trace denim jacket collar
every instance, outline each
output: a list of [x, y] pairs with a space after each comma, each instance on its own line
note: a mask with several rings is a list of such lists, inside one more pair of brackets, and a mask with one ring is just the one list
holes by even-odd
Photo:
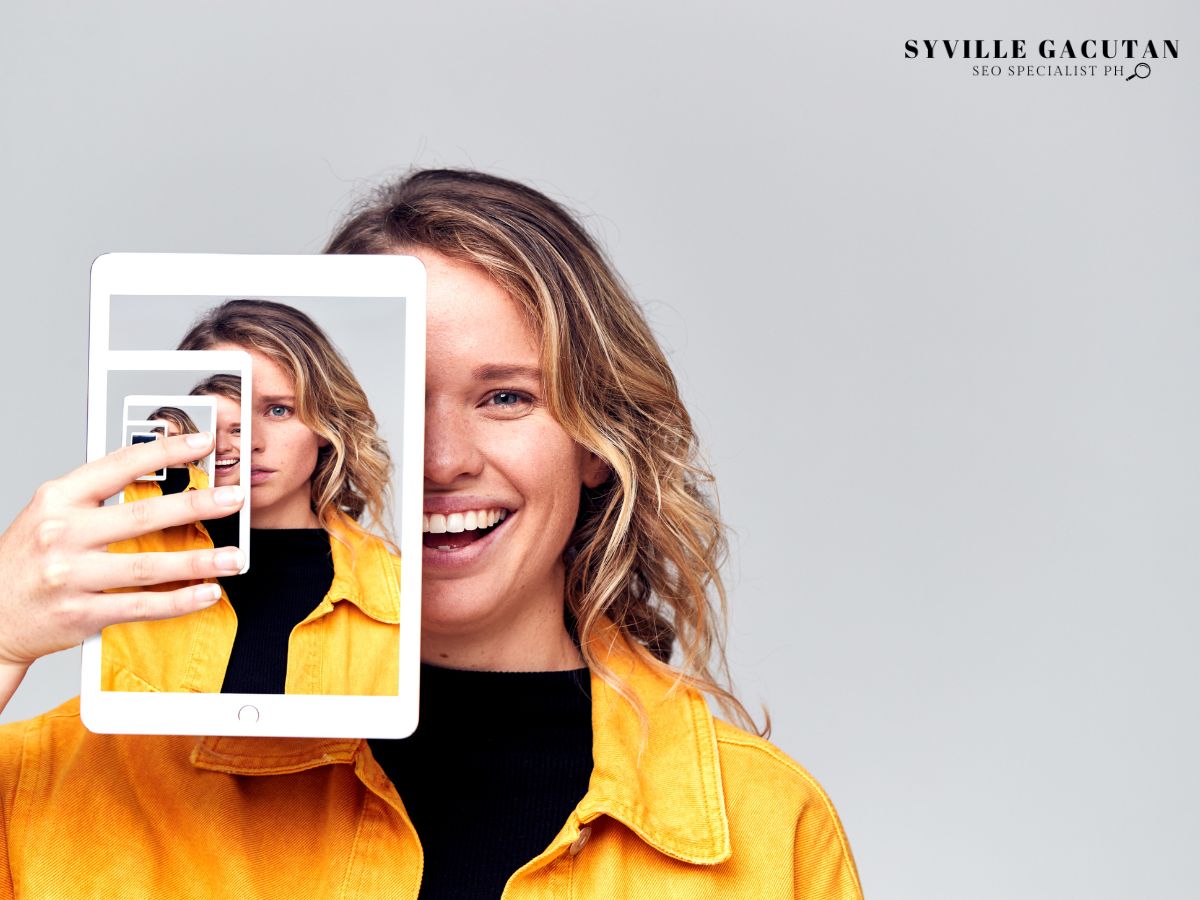
[[335, 602], [344, 600], [352, 603], [373, 619], [388, 624], [399, 624], [399, 605], [397, 601], [400, 595], [398, 558], [390, 554], [383, 542], [361, 531], [348, 517], [341, 513], [330, 530], [330, 541], [335, 577], [326, 596], [306, 621], [328, 613]]
[[[674, 858], [697, 864], [716, 864], [730, 857], [731, 849], [713, 717], [702, 696], [637, 657], [611, 627], [602, 636], [609, 646], [597, 654], [640, 702], [646, 715], [647, 729], [632, 704], [592, 672], [593, 768], [589, 789], [574, 812], [582, 826], [605, 814], [623, 823], [649, 845]], [[352, 764], [371, 789], [382, 794], [378, 765], [363, 766], [369, 751], [365, 741], [349, 739], [289, 739], [230, 737], [200, 738], [190, 757], [197, 768], [239, 775], [287, 774], [330, 764]]]

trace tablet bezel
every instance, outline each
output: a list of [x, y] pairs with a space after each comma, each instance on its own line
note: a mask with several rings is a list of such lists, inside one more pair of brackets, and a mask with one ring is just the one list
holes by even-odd
[[[112, 253], [99, 257], [92, 266], [89, 401], [114, 361], [131, 362], [129, 355], [207, 351], [109, 351], [111, 300], [112, 296], [342, 297], [396, 298], [404, 303], [403, 459], [397, 463], [402, 560], [397, 692], [395, 696], [125, 692], [100, 690], [101, 640], [96, 634], [84, 642], [81, 712], [85, 725], [95, 732], [110, 733], [185, 734], [290, 737], [396, 738], [408, 735], [416, 728], [419, 696], [425, 351], [425, 269], [416, 257], [393, 255], [332, 255], [316, 256]], [[104, 455], [103, 437], [98, 442], [89, 427], [88, 459]], [[243, 428], [248, 434], [247, 405], [243, 405]]]
[[[122, 418], [126, 429], [133, 425], [145, 424], [163, 428], [165, 433], [169, 428], [169, 423], [164, 420], [130, 420], [129, 415], [129, 407], [148, 405], [159, 407], [184, 405], [196, 407], [205, 407], [210, 413], [213, 424], [212, 429], [200, 429], [216, 432], [216, 398], [204, 395], [129, 395], [124, 398]], [[215, 463], [215, 443], [211, 452], [196, 463], [208, 463], [208, 470], [211, 476]], [[165, 470], [162, 478], [153, 480], [165, 480]]]

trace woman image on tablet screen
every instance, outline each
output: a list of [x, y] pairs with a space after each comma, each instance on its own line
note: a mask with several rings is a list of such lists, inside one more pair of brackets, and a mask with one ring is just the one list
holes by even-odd
[[[172, 406], [162, 406], [149, 414], [148, 420], [153, 421], [159, 420], [166, 421], [165, 436], [174, 436], [182, 434], [193, 434], [198, 433], [199, 429], [186, 411]], [[155, 431], [160, 433], [164, 433], [163, 427], [159, 426]]]
[[[104, 807], [113, 836], [97, 835], [105, 864], [86, 873], [93, 891], [122, 885], [136, 894], [185, 883], [195, 895], [468, 898], [812, 898], [862, 900], [853, 859], [833, 806], [808, 773], [760, 736], [732, 693], [715, 674], [723, 669], [721, 560], [725, 532], [708, 495], [691, 423], [664, 355], [638, 307], [582, 226], [558, 204], [531, 188], [479, 172], [420, 171], [388, 187], [345, 222], [326, 249], [339, 253], [409, 253], [423, 260], [428, 277], [421, 714], [417, 732], [405, 741], [290, 740], [89, 735], [80, 726], [75, 704], [0, 733], [0, 797], [16, 782], [46, 784], [8, 818], [21, 835], [13, 881], [25, 886], [80, 868], [48, 838], [69, 818]], [[87, 512], [112, 480], [153, 460], [150, 449], [94, 462], [43, 491], [2, 539], [0, 562], [36, 542], [43, 524]], [[17, 621], [33, 646], [60, 646], [67, 638], [46, 613]], [[25, 578], [20, 596], [41, 610], [62, 608], [66, 593], [37, 592]], [[171, 811], [164, 822], [122, 791], [129, 782]], [[183, 847], [150, 872], [139, 861], [173, 838]], [[29, 657], [3, 640], [0, 655], [17, 677]], [[705, 694], [747, 730], [714, 718]], [[165, 499], [155, 504], [156, 522], [180, 515]], [[183, 458], [204, 451], [169, 442], [162, 451]], [[21, 746], [47, 748], [20, 771]], [[175, 591], [171, 604], [204, 603], [200, 596]], [[113, 602], [95, 613], [116, 620], [125, 608]], [[215, 514], [221, 489], [198, 498]], [[217, 560], [172, 560], [172, 571]], [[52, 799], [81, 797], [61, 811]], [[131, 760], [154, 760], [148, 772]]]
[[[365, 529], [365, 523], [385, 533], [391, 460], [363, 390], [327, 337], [307, 315], [288, 305], [262, 300], [231, 300], [205, 313], [180, 343], [181, 350], [246, 350], [253, 359], [252, 446], [246, 455], [240, 445], [240, 378], [214, 375], [192, 390], [217, 397], [217, 486], [238, 484], [243, 466], [249, 466], [252, 564], [247, 574], [221, 577], [222, 596], [216, 605], [186, 617], [108, 627], [103, 636], [102, 686], [108, 689], [251, 693], [396, 694], [398, 686], [398, 562], [390, 541]], [[190, 540], [165, 549], [199, 549], [236, 543], [236, 527], [232, 517], [195, 523]], [[112, 545], [116, 552], [138, 552], [146, 549], [141, 538]]]
[[[167, 494], [179, 493], [186, 490], [202, 490], [208, 488], [210, 483], [209, 473], [204, 469], [202, 460], [165, 468], [165, 478], [158, 481], [134, 481], [123, 490], [123, 502], [133, 502]], [[162, 406], [149, 414], [147, 421], [163, 421], [167, 425], [151, 429], [154, 433], [169, 436], [196, 434], [199, 430], [187, 412], [174, 406]]]
[[[228, 374], [216, 374], [202, 380], [191, 389], [190, 395], [213, 397], [216, 404], [215, 445], [213, 481], [214, 486], [239, 484], [241, 377]], [[237, 516], [230, 516], [216, 521], [225, 522]], [[220, 547], [223, 543], [214, 539], [214, 543]]]

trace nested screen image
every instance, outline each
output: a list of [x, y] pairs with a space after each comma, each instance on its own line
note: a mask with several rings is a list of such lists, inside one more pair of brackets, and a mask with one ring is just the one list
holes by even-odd
[[[110, 440], [116, 448], [132, 434], [209, 432], [215, 439], [211, 455], [152, 482], [137, 482], [110, 503], [200, 489], [242, 486], [247, 499], [240, 513], [163, 530], [109, 549], [114, 552], [247, 550], [250, 564], [244, 573], [219, 577], [220, 599], [207, 609], [174, 618], [112, 626], [102, 633], [102, 690], [387, 696], [398, 694], [400, 581], [399, 475], [403, 446], [405, 311], [401, 298], [355, 297], [112, 296], [108, 350], [125, 356], [154, 351], [239, 351], [250, 356], [250, 378], [219, 370], [110, 372], [107, 397]], [[239, 526], [248, 523], [247, 547], [239, 548]], [[136, 423], [167, 422], [152, 429]]]
[[[216, 427], [216, 397], [202, 395], [124, 395], [119, 426], [125, 438], [118, 446], [149, 442], [169, 436], [215, 431]], [[180, 493], [189, 486], [206, 487], [211, 483], [214, 467], [213, 453], [201, 459], [185, 465], [166, 466], [139, 477], [136, 481], [160, 481], [160, 493]], [[114, 399], [120, 399], [121, 391], [109, 391], [110, 407]], [[231, 383], [240, 385], [240, 376], [224, 375]], [[130, 498], [127, 491], [119, 495], [122, 502]], [[202, 387], [210, 377], [198, 380], [197, 386]], [[169, 378], [173, 373], [154, 373]]]

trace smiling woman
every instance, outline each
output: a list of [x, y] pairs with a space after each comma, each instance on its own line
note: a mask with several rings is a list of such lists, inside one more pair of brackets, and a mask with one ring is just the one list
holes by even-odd
[[[12, 843], [0, 859], [16, 887], [32, 896], [82, 870], [76, 845], [89, 848], [85, 892], [152, 896], [184, 886], [194, 895], [473, 898], [862, 898], [852, 857], [833, 806], [809, 774], [759, 735], [714, 718], [705, 692], [751, 730], [753, 725], [723, 679], [721, 560], [724, 530], [705, 490], [710, 477], [697, 461], [696, 438], [665, 358], [638, 308], [584, 229], [562, 207], [533, 189], [479, 172], [421, 171], [385, 188], [348, 219], [326, 248], [333, 253], [409, 253], [421, 258], [428, 276], [421, 712], [418, 730], [405, 741], [194, 740], [86, 734], [72, 705], [0, 733], [0, 805]], [[148, 450], [98, 461], [39, 497], [3, 538], [0, 563], [25, 552], [37, 567], [48, 562], [40, 537], [50, 521], [80, 517], [113, 478], [145, 469]], [[54, 614], [72, 598], [40, 592], [8, 567], [20, 604], [9, 609], [25, 642], [0, 636], [0, 674], [18, 681], [32, 646], [55, 646]], [[295, 405], [282, 384], [255, 414], [304, 423], [316, 437], [317, 473], [338, 442], [313, 413], [298, 375], [261, 343], [222, 333], [199, 345], [230, 344], [263, 353], [294, 379]], [[263, 450], [265, 486], [313, 453], [313, 439], [298, 438], [286, 453]], [[319, 520], [337, 479], [313, 475], [313, 507]], [[159, 451], [183, 459], [208, 451], [168, 440]], [[263, 500], [287, 509], [290, 491], [272, 489]], [[174, 593], [175, 603], [201, 605], [199, 598]], [[157, 520], [172, 519], [162, 497]]]
[[[241, 466], [250, 465], [250, 513], [255, 562], [248, 573], [219, 578], [220, 599], [209, 608], [172, 619], [109, 626], [102, 638], [102, 687], [107, 690], [254, 693], [395, 694], [398, 688], [398, 559], [385, 521], [391, 460], [363, 390], [326, 335], [305, 313], [272, 301], [238, 299], [211, 309], [195, 323], [179, 344], [182, 350], [244, 350], [252, 356], [251, 444], [242, 448], [240, 429], [241, 379], [219, 374], [203, 380], [191, 393], [217, 395], [216, 486], [237, 484]], [[144, 538], [115, 542], [110, 551], [206, 549], [231, 543], [235, 520], [220, 517]]]
[[[610, 470], [605, 462], [576, 443], [552, 414], [546, 400], [537, 338], [516, 303], [480, 268], [422, 247], [413, 249], [428, 271], [427, 382], [424, 509], [430, 523], [423, 556], [423, 640], [426, 657], [462, 667], [507, 670], [567, 669], [580, 664], [580, 653], [563, 624], [564, 570], [563, 552], [578, 517], [581, 488], [594, 490], [607, 480]], [[475, 531], [466, 532], [466, 517], [475, 511]], [[481, 533], [478, 512], [494, 522]]]
[[225, 374], [217, 374], [200, 381], [189, 391], [193, 395], [214, 397], [216, 402], [214, 481], [215, 486], [235, 485], [239, 483], [240, 473], [240, 422], [241, 378]]

